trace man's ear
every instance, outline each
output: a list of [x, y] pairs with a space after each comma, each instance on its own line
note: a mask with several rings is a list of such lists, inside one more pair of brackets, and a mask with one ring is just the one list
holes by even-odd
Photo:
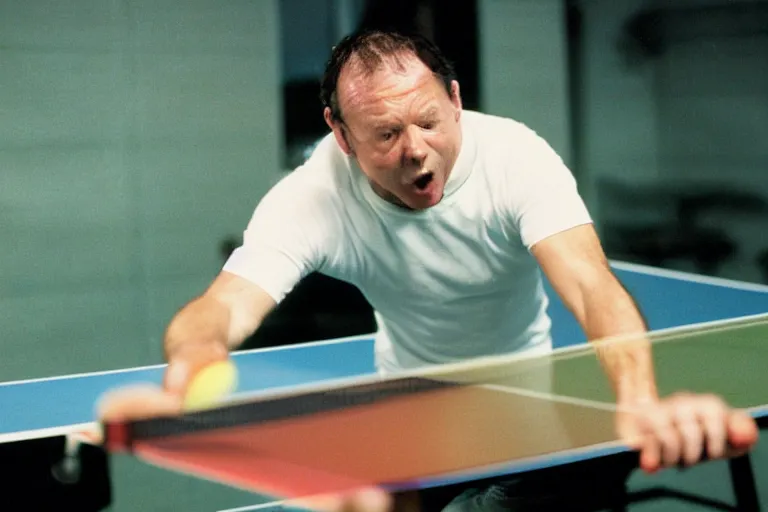
[[455, 109], [456, 122], [459, 120], [462, 107], [462, 101], [460, 93], [460, 89], [458, 81], [454, 80], [451, 83], [451, 102]]
[[347, 141], [340, 122], [333, 119], [330, 107], [325, 107], [324, 112], [324, 119], [326, 123], [333, 132], [337, 142], [343, 152], [348, 155], [352, 154], [351, 148]]

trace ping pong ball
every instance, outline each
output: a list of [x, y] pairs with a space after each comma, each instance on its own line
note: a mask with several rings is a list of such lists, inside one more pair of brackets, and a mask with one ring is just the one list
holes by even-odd
[[197, 410], [211, 407], [234, 391], [237, 385], [237, 369], [231, 359], [210, 364], [201, 369], [192, 379], [185, 395], [184, 406], [185, 410]]

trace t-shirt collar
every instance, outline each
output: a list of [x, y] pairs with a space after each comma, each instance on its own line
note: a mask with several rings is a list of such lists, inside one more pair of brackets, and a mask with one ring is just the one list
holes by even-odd
[[464, 122], [462, 121], [460, 126], [462, 131], [462, 141], [460, 150], [451, 172], [445, 186], [444, 196], [443, 200], [452, 195], [463, 185], [471, 173], [473, 166], [476, 148], [475, 141], [470, 130], [467, 130]]

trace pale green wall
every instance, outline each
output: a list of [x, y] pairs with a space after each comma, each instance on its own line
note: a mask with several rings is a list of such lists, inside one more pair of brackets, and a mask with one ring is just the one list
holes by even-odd
[[[707, 182], [723, 183], [759, 194], [768, 201], [768, 72], [768, 38], [762, 36], [714, 37], [674, 43], [660, 57], [642, 58], [627, 52], [623, 26], [642, 7], [656, 5], [642, 0], [586, 0], [577, 2], [583, 14], [582, 29], [581, 71], [575, 91], [579, 115], [571, 127], [573, 107], [568, 97], [569, 77], [564, 2], [557, 0], [479, 0], [482, 110], [519, 119], [542, 134], [572, 168], [600, 230], [604, 220], [620, 218], [633, 222], [653, 222], [675, 214], [673, 210], [651, 207], [644, 210], [631, 209], [625, 199], [610, 197], [596, 185], [607, 179], [630, 186], [680, 183], [681, 190]], [[766, 215], [723, 215], [707, 220], [711, 227], [726, 229], [740, 246], [740, 253], [723, 270], [721, 276], [754, 281], [763, 279], [754, 261], [759, 251], [768, 249], [768, 241], [757, 234], [765, 231]], [[724, 3], [717, 0], [686, 0], [678, 5], [695, 6]], [[572, 127], [577, 136], [569, 138]], [[682, 265], [681, 270], [696, 270]]]
[[0, 381], [159, 362], [160, 335], [171, 314], [205, 286], [222, 265], [217, 243], [229, 234], [240, 235], [253, 207], [280, 171], [281, 135], [278, 12], [274, 1], [150, 0], [2, 2], [0, 6], [0, 255], [0, 320], [2, 351]]
[[[256, 203], [281, 172], [280, 52], [276, 1], [162, 0], [0, 1], [0, 306], [0, 381], [123, 367], [159, 362], [162, 330], [173, 312], [205, 286], [222, 265], [218, 244], [226, 235], [240, 235]], [[125, 457], [113, 460], [114, 511], [161, 510], [210, 511], [258, 502], [260, 497], [153, 468]]]
[[564, 11], [564, 4], [559, 0], [478, 0], [480, 70], [480, 95], [482, 110], [492, 114], [506, 116], [522, 121], [543, 136], [562, 157], [570, 164], [571, 150], [569, 127], [568, 81]]

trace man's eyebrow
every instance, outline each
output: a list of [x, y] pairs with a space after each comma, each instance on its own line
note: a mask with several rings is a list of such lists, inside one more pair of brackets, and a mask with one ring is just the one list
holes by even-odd
[[373, 124], [373, 129], [377, 131], [390, 130], [391, 130], [398, 126], [398, 123], [391, 121], [380, 121]]
[[[377, 121], [372, 124], [372, 128], [376, 131], [387, 131], [395, 129], [400, 126], [399, 122], [391, 120], [380, 120], [382, 121]], [[437, 105], [432, 105], [419, 115], [420, 119], [425, 120], [423, 119], [431, 120], [439, 116], [439, 109]]]
[[437, 116], [439, 112], [438, 106], [433, 105], [427, 109], [421, 116], [423, 118], [433, 118]]

